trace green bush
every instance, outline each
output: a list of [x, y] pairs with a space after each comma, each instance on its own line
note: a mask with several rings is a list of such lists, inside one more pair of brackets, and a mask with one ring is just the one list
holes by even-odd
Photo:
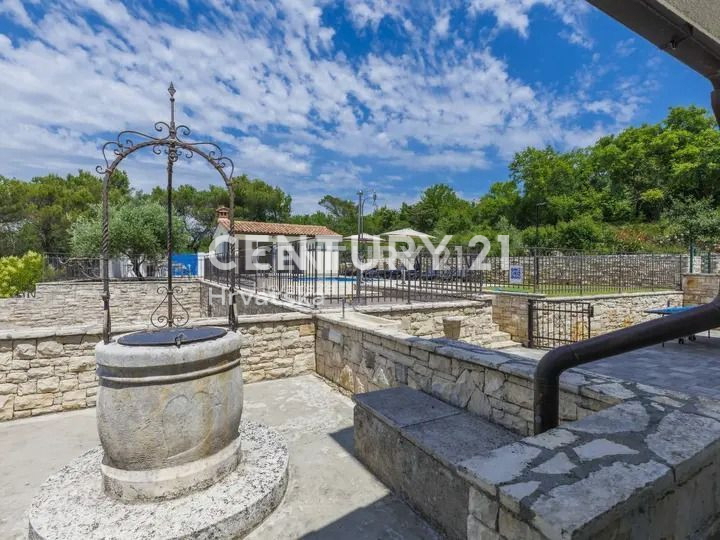
[[24, 292], [29, 292], [33, 291], [36, 283], [42, 279], [43, 273], [43, 257], [39, 254], [31, 251], [20, 257], [12, 256], [0, 258], [0, 297], [11, 297]]

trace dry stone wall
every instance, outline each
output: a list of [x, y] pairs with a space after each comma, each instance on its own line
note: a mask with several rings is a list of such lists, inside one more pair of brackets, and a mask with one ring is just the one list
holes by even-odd
[[[695, 256], [691, 265], [690, 256], [682, 254], [652, 254], [558, 255], [541, 255], [536, 259], [531, 256], [510, 256], [509, 265], [523, 267], [524, 284], [531, 285], [535, 282], [535, 268], [539, 270], [539, 283], [545, 285], [603, 287], [613, 288], [618, 286], [659, 290], [666, 289], [676, 289], [680, 287], [682, 274], [702, 268], [704, 257]], [[500, 257], [488, 257], [486, 262], [491, 265], [492, 270], [486, 274], [486, 282], [488, 286], [509, 284], [509, 270], [502, 270], [502, 261]], [[720, 256], [713, 254], [711, 264], [716, 268]]]
[[[320, 316], [316, 343], [317, 371], [354, 393], [406, 384], [527, 437], [492, 450], [483, 449], [473, 456], [460, 436], [456, 446], [437, 439], [439, 431], [417, 429], [404, 424], [389, 428], [407, 434], [408, 447], [421, 448], [427, 456], [413, 460], [406, 454], [399, 460], [421, 469], [415, 477], [443, 477], [436, 487], [443, 500], [463, 501], [462, 485], [446, 479], [455, 473], [468, 483], [466, 533], [457, 537], [498, 539], [641, 538], [715, 538], [720, 530], [720, 402], [573, 369], [562, 374], [560, 404], [561, 426], [536, 436], [531, 436], [534, 361], [449, 340], [417, 338], [386, 326], [371, 327], [331, 316]], [[419, 417], [405, 398], [394, 402], [404, 419]], [[427, 499], [427, 486], [422, 486], [409, 500]], [[434, 500], [433, 511], [454, 510]], [[381, 401], [386, 413], [392, 402], [386, 394]], [[360, 435], [372, 437], [373, 430], [359, 430]], [[455, 464], [448, 455], [465, 455]], [[435, 418], [449, 418], [450, 413], [442, 411]], [[368, 448], [369, 440], [361, 440], [358, 446]], [[395, 435], [386, 433], [376, 445]], [[435, 514], [427, 517], [447, 524]], [[361, 423], [368, 418], [356, 415]], [[410, 452], [400, 446], [398, 452]]]
[[[86, 324], [99, 325], [103, 319], [102, 282], [59, 282], [55, 283], [38, 283], [34, 295], [18, 298], [0, 299], [0, 329], [13, 328], [30, 328], [60, 326], [74, 326]], [[114, 281], [110, 283], [111, 303], [111, 316], [114, 324], [147, 323], [154, 309], [162, 302], [162, 297], [157, 290], [164, 282], [154, 281]], [[178, 299], [189, 312], [191, 320], [206, 317], [206, 310], [201, 301], [201, 284], [196, 280], [181, 280], [174, 283], [183, 290], [178, 295]]]
[[28, 331], [0, 335], [0, 421], [48, 413], [94, 406], [97, 392], [97, 378], [95, 374], [94, 347], [100, 339], [100, 332], [75, 332], [57, 336], [50, 332], [37, 332]]
[[[683, 306], [683, 292], [668, 292], [666, 293], [643, 293], [603, 296], [594, 296], [584, 297], [578, 300], [588, 302], [593, 306], [593, 316], [591, 320], [591, 336], [599, 335], [657, 318], [658, 315], [645, 313], [646, 310], [671, 306]], [[572, 297], [565, 300], [574, 300]]]
[[491, 296], [477, 301], [461, 301], [436, 303], [424, 303], [368, 307], [359, 310], [391, 320], [400, 321], [400, 329], [416, 337], [429, 338], [449, 337], [446, 330], [447, 322], [454, 321], [459, 325], [459, 333], [454, 338], [470, 343], [494, 348], [517, 345], [511, 341], [510, 336], [505, 332], [500, 331], [497, 324], [493, 320], [493, 309]]
[[[451, 404], [479, 415], [522, 435], [531, 434], [533, 425], [533, 397], [532, 378], [536, 365], [534, 361], [473, 345], [443, 338], [427, 339], [417, 338], [402, 331], [389, 328], [364, 328], [334, 315], [321, 315], [317, 317], [316, 357], [316, 372], [354, 394], [403, 385], [424, 391]], [[573, 421], [619, 402], [623, 396], [623, 390], [615, 387], [614, 379], [592, 374], [571, 373], [562, 378], [561, 415], [563, 421]]]
[[[509, 333], [513, 340], [527, 345], [529, 339], [528, 332], [528, 300], [533, 298], [550, 302], [589, 302], [593, 309], [590, 328], [592, 336], [600, 335], [653, 319], [658, 316], [644, 312], [649, 309], [683, 305], [683, 293], [676, 291], [619, 294], [615, 295], [558, 297], [548, 298], [538, 295], [515, 293], [495, 293], [493, 300], [493, 320], [501, 330]], [[577, 321], [557, 315], [550, 315], [542, 320], [541, 325], [545, 332], [554, 335], [572, 335], [572, 329], [563, 330], [554, 328], [559, 324], [573, 324]]]
[[684, 305], [699, 305], [708, 303], [714, 299], [720, 292], [720, 275], [716, 274], [688, 274], [683, 276]]
[[[0, 420], [9, 420], [48, 413], [94, 406], [97, 392], [97, 378], [95, 372], [94, 348], [101, 338], [100, 327], [57, 329], [14, 330], [0, 332]], [[242, 338], [243, 377], [246, 382], [251, 382], [304, 374], [315, 370], [315, 326], [311, 316], [291, 313], [240, 318], [238, 332]], [[225, 319], [206, 319], [197, 322], [201, 325], [225, 325]], [[139, 326], [114, 327], [120, 333], [144, 329]]]

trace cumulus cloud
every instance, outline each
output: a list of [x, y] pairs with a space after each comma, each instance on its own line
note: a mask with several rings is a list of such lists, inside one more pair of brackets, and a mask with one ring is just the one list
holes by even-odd
[[[347, 0], [348, 19], [371, 41], [370, 50], [353, 57], [335, 41], [337, 29], [323, 15], [326, 4], [321, 0], [310, 6], [298, 0], [279, 0], [273, 3], [212, 0], [204, 16], [186, 16], [193, 2], [178, 0], [175, 19], [120, 0], [70, 0], [61, 4], [47, 0], [28, 11], [18, 0], [1, 0], [0, 15], [25, 29], [27, 35], [13, 40], [0, 34], [0, 116], [16, 135], [0, 143], [1, 174], [25, 178], [48, 171], [66, 172], [100, 163], [99, 144], [122, 129], [151, 130], [154, 121], [168, 118], [166, 86], [171, 79], [177, 88], [178, 117], [193, 128], [193, 136], [223, 143], [240, 171], [277, 183], [294, 194], [296, 209], [308, 207], [308, 186], [315, 182], [325, 191], [336, 185], [339, 193], [349, 193], [372, 180], [374, 170], [383, 164], [409, 172], [479, 170], [493, 165], [490, 155], [506, 157], [530, 144], [573, 145], [631, 118], [638, 103], [630, 86], [619, 96], [589, 96], [593, 84], [588, 79], [561, 93], [546, 92], [510, 75], [509, 66], [486, 44], [472, 44], [458, 35], [450, 13], [464, 8], [469, 16], [491, 12], [499, 26], [527, 36], [532, 23], [532, 10], [539, 5], [551, 10], [580, 45], [588, 46], [582, 26], [582, 11], [573, 0], [473, 0], [469, 3], [434, 0], [426, 4], [393, 0]], [[149, 156], [128, 162], [128, 171], [144, 190], [161, 183], [162, 167]], [[406, 40], [385, 51], [373, 33], [385, 18], [395, 21]], [[216, 182], [209, 169], [191, 164], [186, 173], [192, 184]], [[590, 113], [600, 116], [590, 128], [582, 129], [579, 116]], [[452, 37], [442, 49], [437, 40]]]

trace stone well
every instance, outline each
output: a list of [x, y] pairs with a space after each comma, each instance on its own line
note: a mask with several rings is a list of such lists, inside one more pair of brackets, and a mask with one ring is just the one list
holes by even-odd
[[240, 335], [216, 327], [133, 333], [95, 348], [99, 386], [96, 421], [102, 446], [85, 453], [45, 481], [29, 510], [29, 537], [35, 539], [108, 538], [237, 538], [245, 535], [273, 511], [281, 501], [287, 485], [288, 455], [284, 441], [275, 431], [257, 423], [242, 422], [243, 394]]
[[127, 501], [142, 499], [169, 498], [210, 485], [236, 468], [241, 458], [241, 443], [238, 430], [242, 414], [243, 390], [239, 335], [220, 328], [195, 329], [204, 339], [180, 346], [147, 344], [159, 336], [183, 339], [183, 330], [173, 330], [150, 334], [129, 335], [124, 345], [123, 339], [108, 344], [100, 343], [95, 350], [99, 383], [97, 410], [98, 431], [104, 451], [102, 471], [104, 489], [110, 494]]

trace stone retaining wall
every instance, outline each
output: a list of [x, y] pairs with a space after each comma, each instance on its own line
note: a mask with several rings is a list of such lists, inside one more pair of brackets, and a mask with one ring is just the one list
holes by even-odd
[[[303, 312], [307, 311], [291, 306], [286, 303], [273, 298], [266, 297], [245, 289], [238, 289], [236, 296], [236, 304], [238, 316], [248, 316], [252, 315], [286, 313], [296, 311]], [[228, 317], [229, 288], [206, 280], [200, 280], [201, 288], [201, 305], [206, 307], [206, 316], [211, 317]]]
[[[492, 538], [496, 540], [594, 538], [714, 538], [720, 531], [720, 402], [573, 369], [561, 377], [560, 427], [462, 460], [455, 469], [470, 485], [466, 534], [460, 538]], [[319, 316], [316, 346], [318, 372], [354, 393], [407, 384], [522, 435], [531, 435], [534, 361], [444, 339], [421, 339], [392, 328], [362, 326], [331, 316]], [[447, 463], [428, 460], [413, 463], [413, 467], [448, 467]], [[467, 453], [466, 438], [457, 436], [457, 453]], [[453, 443], [445, 439], [432, 443], [447, 450]], [[398, 418], [412, 418], [407, 409], [399, 409]]]
[[407, 333], [417, 337], [430, 338], [446, 337], [444, 321], [448, 318], [455, 318], [459, 324], [460, 330], [457, 338], [468, 343], [492, 347], [499, 345], [513, 345], [508, 334], [499, 330], [498, 326], [493, 320], [492, 298], [489, 296], [480, 300], [424, 303], [381, 306], [370, 306], [358, 309], [358, 311], [375, 315], [388, 319], [400, 321], [400, 328]]
[[[11, 330], [0, 333], [0, 420], [7, 420], [48, 413], [94, 406], [97, 392], [97, 379], [95, 372], [94, 348], [101, 338], [101, 329], [96, 327], [77, 327], [60, 329]], [[310, 315], [296, 314], [269, 315], [239, 318], [239, 332], [243, 339], [243, 375], [246, 382], [274, 379], [313, 372], [315, 363], [315, 325]], [[225, 319], [207, 319], [196, 322], [200, 325], [226, 325]], [[143, 329], [142, 326], [115, 326], [117, 334]]]
[[529, 337], [528, 334], [528, 300], [532, 298], [542, 299], [545, 296], [541, 295], [519, 293], [497, 293], [493, 295], [493, 309], [492, 313], [494, 322], [498, 325], [499, 329], [506, 332], [510, 335], [512, 340], [527, 345]]
[[[653, 319], [658, 316], [645, 313], [646, 309], [683, 305], [683, 293], [678, 291], [663, 291], [665, 292], [631, 293], [593, 296], [547, 297], [540, 295], [517, 293], [495, 293], [493, 300], [493, 319], [500, 329], [511, 335], [513, 340], [528, 345], [528, 300], [532, 298], [552, 302], [587, 302], [591, 304], [594, 313], [591, 319], [591, 336], [600, 335]], [[543, 323], [547, 331], [561, 336], [563, 331], [553, 331], [553, 326], [562, 322], [568, 325], [574, 323], [568, 318], [555, 317], [545, 319]], [[570, 328], [565, 334], [571, 335]]]
[[[688, 254], [617, 254], [597, 255], [583, 254], [581, 255], [540, 255], [537, 259], [537, 267], [540, 272], [540, 283], [546, 285], [605, 287], [613, 288], [621, 285], [658, 290], [679, 288], [682, 274], [690, 272], [691, 266], [695, 272], [702, 267], [705, 256], [695, 256], [692, 265]], [[488, 273], [487, 284], [509, 285], [509, 270], [502, 270], [502, 259], [494, 255], [486, 260], [493, 270]], [[510, 256], [509, 266], [522, 266], [525, 285], [532, 285], [535, 281], [536, 260], [531, 256]], [[720, 255], [712, 254], [712, 266], [717, 267]]]
[[[364, 328], [334, 315], [321, 315], [317, 317], [316, 360], [316, 372], [354, 394], [402, 385], [425, 391], [449, 403], [468, 410], [522, 435], [532, 433], [533, 417], [532, 407], [533, 395], [531, 377], [536, 365], [534, 361], [445, 338], [427, 339], [417, 338], [402, 331], [389, 328]], [[564, 379], [564, 390], [561, 394], [561, 417], [567, 421], [575, 420], [619, 402], [622, 395], [612, 396], [613, 379], [592, 374], [573, 375]], [[577, 392], [579, 384], [586, 385], [582, 393]], [[604, 387], [608, 392], [600, 393]]]
[[[0, 299], [0, 329], [13, 328], [33, 328], [65, 325], [72, 326], [87, 324], [100, 324], [103, 319], [102, 282], [52, 282], [54, 283], [38, 283], [34, 296]], [[111, 303], [111, 317], [114, 324], [125, 324], [146, 323], [163, 298], [156, 290], [165, 282], [152, 280], [150, 281], [114, 281], [110, 283]], [[206, 310], [201, 302], [200, 283], [196, 280], [179, 279], [174, 283], [182, 289], [177, 298], [189, 312], [191, 320], [207, 317]]]
[[687, 274], [683, 276], [684, 305], [699, 305], [708, 303], [714, 299], [720, 292], [720, 275], [716, 274]]

